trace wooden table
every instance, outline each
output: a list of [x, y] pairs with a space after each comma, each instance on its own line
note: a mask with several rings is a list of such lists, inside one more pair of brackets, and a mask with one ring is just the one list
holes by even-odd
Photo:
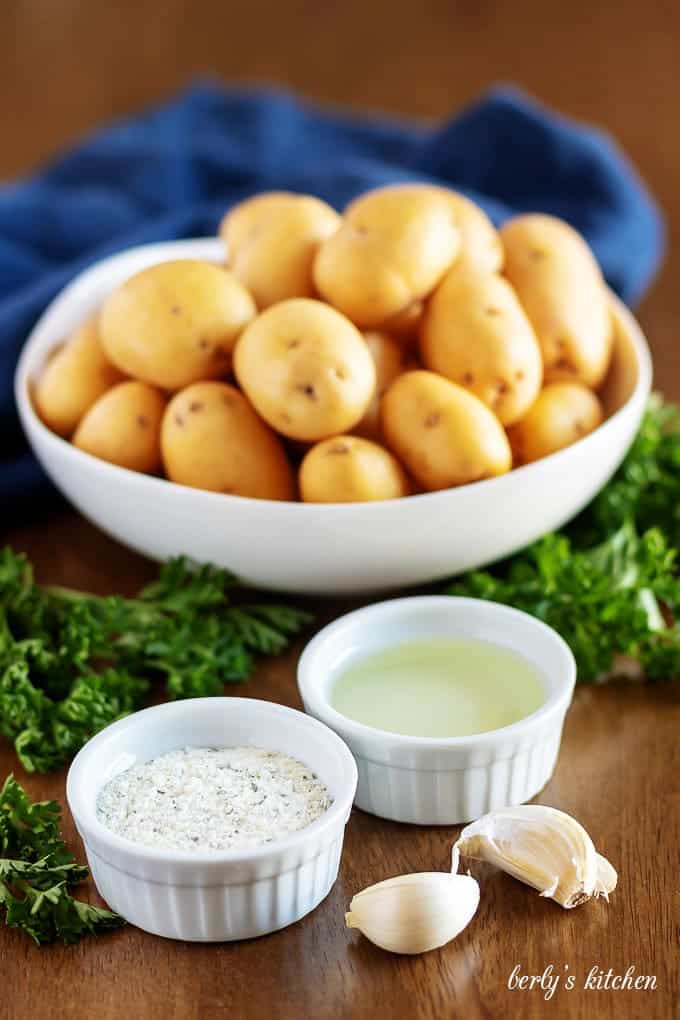
[[[569, 913], [486, 866], [474, 868], [482, 884], [482, 902], [476, 920], [454, 944], [424, 957], [397, 959], [343, 928], [343, 915], [352, 893], [379, 879], [405, 872], [446, 868], [456, 829], [414, 828], [381, 822], [356, 810], [350, 820], [339, 881], [323, 905], [293, 928], [253, 942], [219, 946], [181, 945], [128, 929], [69, 948], [36, 949], [21, 933], [0, 929], [0, 1019], [200, 1020], [268, 1017], [493, 1018], [669, 1018], [680, 1016], [680, 688], [677, 683], [652, 687], [616, 686], [580, 689], [568, 717], [558, 769], [539, 800], [576, 814], [619, 869], [620, 884], [609, 905], [596, 901]], [[304, 2], [152, 0], [93, 5], [82, 0], [12, 0], [0, 6], [1, 125], [0, 176], [25, 171], [89, 127], [156, 99], [199, 71], [212, 70], [228, 79], [282, 81], [311, 96], [360, 107], [433, 117], [459, 106], [492, 79], [512, 79], [570, 114], [600, 122], [618, 136], [662, 202], [668, 215], [671, 249], [666, 268], [640, 312], [655, 353], [658, 384], [671, 396], [680, 397], [677, 329], [680, 319], [679, 257], [674, 246], [680, 225], [680, 135], [677, 131], [680, 79], [677, 72], [678, 6], [613, 3], [548, 5], [532, 0], [510, 4], [347, 0], [337, 5]], [[33, 557], [39, 578], [103, 592], [131, 592], [150, 575], [150, 565], [109, 541], [69, 511], [60, 511], [0, 535]], [[294, 677], [297, 650], [262, 667], [242, 693], [299, 706]], [[582, 989], [591, 967], [622, 973], [631, 964], [637, 974], [656, 975], [657, 990], [642, 992]], [[63, 775], [25, 777], [8, 748], [0, 749], [0, 778], [13, 768], [34, 796], [64, 799]], [[518, 964], [523, 974], [542, 974], [548, 966], [564, 978], [549, 1002], [541, 990], [508, 990], [508, 979]], [[573, 992], [563, 987], [566, 973], [577, 977]], [[78, 848], [69, 818], [67, 837]]]

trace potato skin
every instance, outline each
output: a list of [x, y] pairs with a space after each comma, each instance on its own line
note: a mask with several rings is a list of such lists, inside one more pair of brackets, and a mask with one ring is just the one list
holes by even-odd
[[220, 235], [225, 241], [229, 268], [253, 296], [259, 309], [263, 309], [279, 301], [295, 297], [312, 297], [315, 293], [313, 278], [313, 263], [319, 244], [336, 231], [341, 221], [336, 211], [326, 203], [313, 196], [279, 192], [261, 194], [240, 203], [227, 213], [220, 227]]
[[277, 431], [292, 439], [313, 442], [351, 430], [363, 417], [374, 393], [376, 374], [372, 357], [359, 331], [340, 313], [321, 302], [309, 299], [292, 299], [273, 306], [262, 313], [242, 334], [234, 352], [234, 369], [239, 384], [259, 414]]
[[314, 281], [320, 294], [359, 326], [367, 328], [379, 327], [428, 295], [455, 259], [460, 248], [460, 234], [445, 198], [433, 190], [417, 186], [402, 185], [375, 189], [354, 200], [346, 209], [340, 228], [320, 246], [314, 263]]
[[312, 447], [305, 456], [300, 467], [299, 478], [300, 495], [303, 501], [322, 503], [362, 502], [400, 498], [409, 494], [410, 489], [408, 479], [402, 467], [390, 452], [378, 444], [359, 437], [342, 435], [325, 440]]
[[134, 275], [109, 295], [103, 305], [99, 322], [101, 339], [107, 356], [122, 372], [171, 392], [196, 381], [218, 377], [228, 373], [233, 347], [239, 334], [256, 313], [254, 301], [248, 292], [232, 274], [209, 262], [186, 259], [157, 264]]
[[503, 266], [504, 256], [502, 243], [498, 232], [485, 212], [475, 203], [462, 194], [451, 189], [426, 184], [420, 186], [426, 188], [442, 195], [448, 203], [460, 232], [461, 240], [460, 252], [457, 261], [463, 261], [483, 272], [500, 272]]
[[450, 189], [443, 189], [452, 208], [461, 236], [461, 247], [460, 258], [481, 271], [500, 272], [504, 261], [503, 246], [498, 232], [485, 212], [467, 197]]
[[567, 380], [595, 388], [603, 381], [609, 365], [612, 347], [612, 326], [608, 295], [600, 269], [590, 249], [582, 237], [565, 222], [547, 215], [531, 214], [510, 219], [500, 231], [505, 253], [504, 274], [513, 286], [537, 336], [543, 357], [545, 382]]
[[430, 299], [421, 328], [420, 347], [422, 361], [427, 368], [463, 386], [485, 403], [496, 415], [504, 426], [520, 419], [536, 398], [541, 386], [543, 370], [540, 350], [534, 332], [510, 284], [498, 275], [480, 270], [468, 263], [458, 262], [449, 272]]
[[[419, 190], [440, 196], [446, 203], [460, 234], [460, 249], [456, 259], [456, 263], [463, 261], [484, 272], [500, 272], [503, 266], [504, 256], [502, 243], [498, 232], [489, 218], [482, 208], [462, 194], [451, 189], [425, 183], [417, 183], [405, 186], [401, 185], [387, 187], [407, 187], [411, 190]], [[386, 328], [395, 329], [391, 322]]]
[[70, 437], [83, 416], [101, 395], [124, 378], [123, 374], [108, 361], [100, 341], [96, 317], [93, 316], [75, 330], [63, 346], [48, 359], [36, 384], [34, 398], [37, 411], [42, 420], [51, 430], [64, 437]]
[[239, 247], [246, 242], [255, 224], [279, 210], [283, 204], [296, 195], [292, 192], [281, 190], [273, 190], [254, 194], [249, 198], [242, 201], [228, 210], [223, 218], [219, 227], [219, 234], [230, 246]]
[[161, 466], [160, 433], [161, 421], [166, 405], [166, 399], [158, 390], [145, 383], [133, 380], [120, 383], [102, 395], [83, 417], [73, 437], [73, 444], [80, 449], [98, 458], [131, 470], [145, 473], [154, 472]]
[[161, 427], [161, 442], [163, 461], [167, 477], [174, 482], [200, 489], [262, 499], [291, 500], [296, 497], [293, 474], [280, 441], [259, 418], [244, 396], [234, 387], [225, 383], [209, 381], [194, 384], [176, 394], [168, 405]]
[[512, 459], [507, 437], [497, 418], [478, 398], [461, 387], [438, 375], [424, 370], [418, 370], [400, 375], [384, 395], [381, 407], [382, 428], [387, 444], [414, 478], [427, 490], [439, 490], [502, 474], [510, 470]]
[[580, 383], [558, 382], [546, 386], [522, 420], [510, 429], [508, 433], [515, 458], [519, 464], [530, 463], [566, 447], [591, 432], [602, 423], [604, 416], [602, 407], [596, 395]]
[[354, 433], [365, 438], [380, 441], [381, 434], [380, 413], [380, 402], [390, 384], [401, 374], [409, 368], [414, 367], [415, 359], [408, 349], [393, 336], [383, 331], [369, 331], [362, 334], [375, 364], [376, 376], [376, 384], [375, 391], [368, 408], [358, 425], [353, 429]]

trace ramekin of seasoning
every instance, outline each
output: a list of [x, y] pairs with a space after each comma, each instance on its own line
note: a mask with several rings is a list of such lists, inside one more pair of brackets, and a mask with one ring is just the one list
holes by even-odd
[[319, 632], [306, 647], [298, 665], [298, 685], [306, 711], [332, 728], [349, 745], [358, 765], [357, 807], [387, 819], [418, 824], [455, 824], [473, 820], [488, 812], [529, 800], [547, 783], [556, 765], [564, 719], [573, 695], [577, 667], [570, 649], [554, 630], [526, 613], [489, 601], [445, 596], [419, 596], [382, 602], [345, 615]]
[[344, 834], [356, 788], [357, 770], [351, 754], [340, 738], [323, 724], [301, 712], [277, 704], [250, 699], [225, 697], [187, 700], [151, 707], [118, 721], [93, 737], [74, 759], [67, 778], [67, 797], [98, 891], [108, 904], [134, 925], [160, 936], [192, 941], [223, 941], [259, 936], [291, 924], [315, 908], [332, 888], [337, 876]]

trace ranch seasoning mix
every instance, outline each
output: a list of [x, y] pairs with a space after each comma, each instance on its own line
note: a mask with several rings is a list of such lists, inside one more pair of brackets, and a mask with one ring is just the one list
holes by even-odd
[[307, 766], [286, 754], [254, 747], [207, 748], [194, 747], [175, 750], [134, 766], [111, 779], [100, 793], [97, 804], [97, 815], [102, 824], [117, 834], [139, 844], [170, 850], [220, 850], [245, 849], [272, 842], [309, 825], [323, 814], [333, 801], [327, 788]]

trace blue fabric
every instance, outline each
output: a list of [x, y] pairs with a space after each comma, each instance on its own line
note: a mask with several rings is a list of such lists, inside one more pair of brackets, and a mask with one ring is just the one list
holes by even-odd
[[140, 243], [213, 233], [226, 206], [255, 191], [276, 188], [312, 192], [340, 208], [359, 191], [388, 182], [413, 179], [430, 180], [458, 188], [482, 205], [498, 224], [512, 213], [531, 210], [551, 212], [571, 222], [589, 240], [610, 284], [628, 304], [639, 299], [657, 268], [664, 245], [661, 217], [629, 162], [604, 133], [554, 115], [512, 88], [495, 88], [460, 115], [434, 128], [394, 120], [364, 119], [316, 108], [280, 92], [233, 92], [212, 83], [199, 83], [163, 106], [103, 129], [32, 177], [0, 188], [0, 518], [34, 503], [47, 482], [21, 437], [12, 396], [12, 377], [20, 348], [41, 310], [76, 273], [107, 254]]

